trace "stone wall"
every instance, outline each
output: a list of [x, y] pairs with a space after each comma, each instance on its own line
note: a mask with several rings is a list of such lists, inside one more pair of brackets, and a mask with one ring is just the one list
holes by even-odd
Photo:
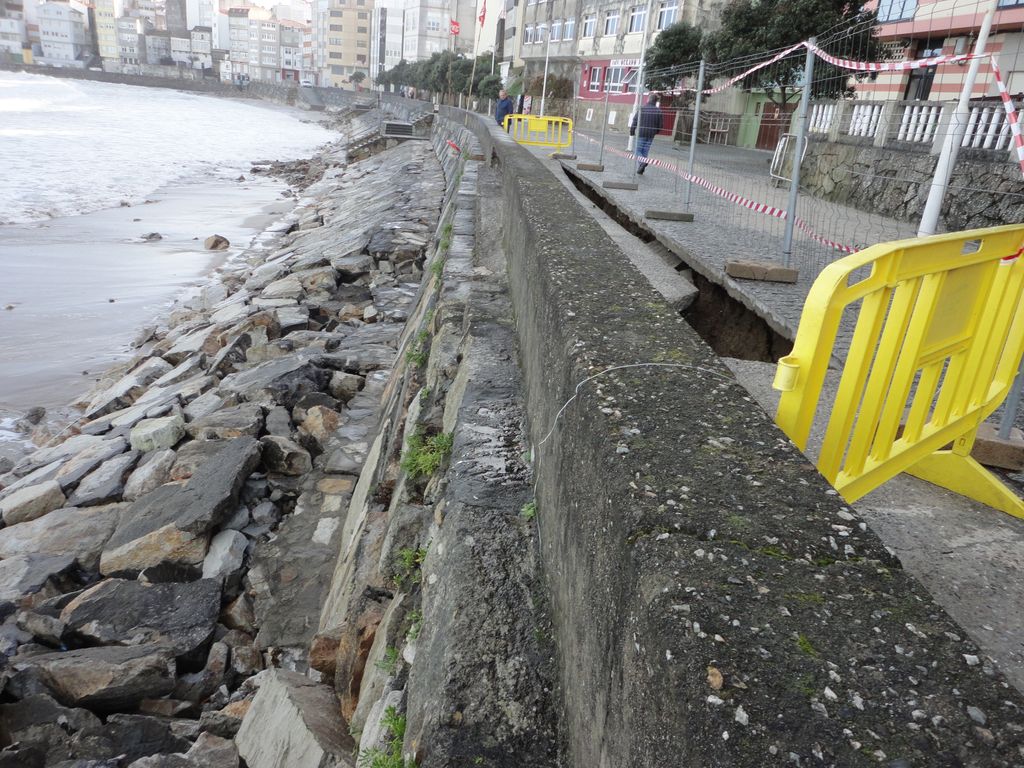
[[[761, 766], [773, 764], [872, 765], [1013, 765], [1022, 759], [1021, 698], [992, 670], [964, 663], [978, 651], [759, 409], [696, 334], [666, 305], [563, 188], [529, 153], [481, 119], [468, 124], [500, 173], [505, 248], [534, 461], [536, 508], [559, 670], [559, 726], [570, 766]], [[466, 121], [463, 114], [443, 107], [439, 129], [454, 135]]]
[[[937, 159], [935, 155], [895, 148], [881, 148], [854, 142], [834, 142], [811, 139], [801, 172], [801, 185], [818, 197], [907, 221], [919, 221], [928, 194]], [[1019, 166], [1008, 160], [1004, 152], [995, 157], [985, 153], [964, 151], [958, 160], [942, 211], [942, 220], [949, 231], [1018, 223], [1024, 219], [1024, 180]]]

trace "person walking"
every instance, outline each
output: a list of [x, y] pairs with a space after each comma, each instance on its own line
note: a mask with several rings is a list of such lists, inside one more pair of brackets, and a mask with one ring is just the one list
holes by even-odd
[[662, 114], [660, 108], [660, 96], [656, 93], [649, 97], [647, 104], [643, 106], [639, 112], [634, 115], [630, 125], [630, 135], [636, 137], [636, 153], [638, 160], [637, 174], [642, 175], [648, 163], [648, 155], [655, 135], [662, 129]]
[[495, 117], [498, 125], [504, 127], [505, 117], [513, 113], [513, 104], [505, 89], [501, 89], [498, 95], [499, 97], [496, 106]]

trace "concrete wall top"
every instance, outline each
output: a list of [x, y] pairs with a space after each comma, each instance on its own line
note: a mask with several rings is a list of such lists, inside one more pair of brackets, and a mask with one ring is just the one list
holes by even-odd
[[438, 128], [456, 138], [470, 129], [502, 172], [505, 211], [504, 237], [536, 465], [538, 515], [560, 666], [563, 728], [571, 765], [583, 768], [804, 765], [1012, 766], [1024, 761], [1024, 701], [988, 663], [977, 663], [978, 650], [757, 406], [700, 338], [669, 308], [565, 189], [535, 158], [484, 119], [442, 106]]

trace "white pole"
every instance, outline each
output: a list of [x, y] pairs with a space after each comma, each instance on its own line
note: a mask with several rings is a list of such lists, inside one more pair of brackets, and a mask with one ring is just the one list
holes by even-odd
[[[636, 94], [634, 103], [633, 114], [637, 115], [640, 111], [643, 89], [643, 77], [645, 65], [646, 54], [648, 35], [651, 23], [651, 16], [653, 8], [653, 0], [648, 0], [644, 22], [644, 28], [641, 46], [640, 57], [640, 64], [637, 72], [636, 85]], [[628, 136], [627, 151], [633, 152], [635, 145], [635, 136]], [[638, 122], [639, 128], [639, 118], [637, 118]]]
[[969, 103], [981, 61], [979, 57], [984, 53], [999, 0], [991, 0], [983, 20], [974, 49], [975, 58], [971, 59], [965, 81], [947, 133], [943, 143], [917, 234], [921, 237], [935, 234], [942, 205], [948, 185], [967, 126], [969, 114]]
[[[705, 76], [705, 61], [702, 57], [700, 61], [698, 76], [694, 111], [688, 161], [688, 175], [692, 177], [694, 172], [695, 154], [698, 132], [700, 112], [701, 107]], [[688, 209], [690, 205], [692, 193], [693, 182], [688, 180], [685, 204]]]
[[549, 21], [546, 25], [547, 36], [547, 40], [543, 78], [542, 95], [540, 110], [540, 116], [545, 117], [546, 88], [548, 76], [548, 71], [551, 36], [551, 26]]

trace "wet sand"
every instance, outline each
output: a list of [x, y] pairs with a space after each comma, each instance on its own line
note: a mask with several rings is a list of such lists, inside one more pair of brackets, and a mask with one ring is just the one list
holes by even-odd
[[[226, 175], [181, 181], [151, 194], [147, 204], [109, 209], [31, 224], [0, 227], [0, 433], [4, 417], [15, 416], [36, 405], [58, 413], [92, 386], [92, 380], [106, 368], [128, 356], [128, 346], [141, 328], [156, 321], [183, 292], [206, 281], [211, 271], [248, 246], [259, 233], [294, 206], [292, 198], [281, 197], [286, 184], [258, 176], [239, 183], [236, 170], [229, 179]], [[228, 252], [205, 252], [202, 241], [214, 232], [228, 238], [233, 245]], [[140, 240], [148, 232], [159, 232], [163, 238], [153, 243]]]

